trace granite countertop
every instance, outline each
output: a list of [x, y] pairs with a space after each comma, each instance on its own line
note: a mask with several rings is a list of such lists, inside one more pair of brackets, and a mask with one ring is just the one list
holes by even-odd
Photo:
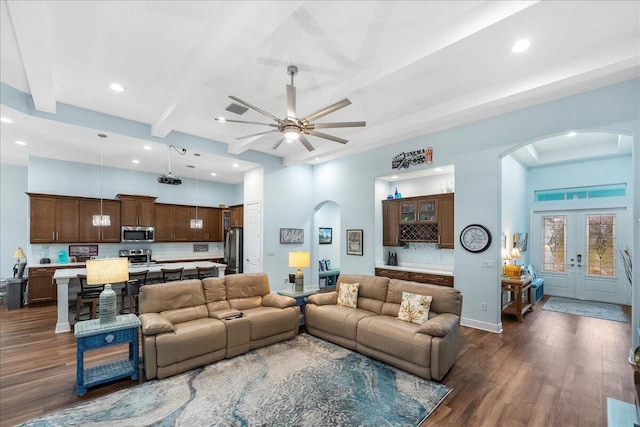
[[399, 265], [393, 266], [387, 265], [383, 263], [376, 263], [375, 268], [383, 268], [391, 270], [406, 271], [447, 276], [454, 276], [454, 267], [446, 265], [425, 264], [411, 263], [400, 263]]
[[[208, 252], [190, 252], [157, 254], [153, 254], [152, 258], [156, 263], [167, 262], [176, 262], [194, 260], [203, 260], [220, 259], [224, 258], [223, 251], [210, 251]], [[30, 264], [27, 265], [27, 268], [83, 268], [86, 266], [85, 262], [70, 262], [68, 263]]]

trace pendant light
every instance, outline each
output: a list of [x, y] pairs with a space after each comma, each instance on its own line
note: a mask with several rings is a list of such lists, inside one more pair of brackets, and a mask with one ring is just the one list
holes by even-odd
[[[196, 169], [196, 189], [195, 194], [196, 198], [195, 211], [195, 218], [190, 219], [190, 229], [203, 229], [203, 219], [198, 217], [198, 202], [197, 204], [198, 196], [198, 187], [199, 179], [197, 163], [196, 161], [196, 166], [193, 167]], [[194, 153], [195, 158], [201, 155], [198, 153]]]
[[101, 133], [97, 135], [101, 138], [101, 159], [100, 182], [100, 215], [93, 215], [92, 220], [93, 226], [103, 227], [104, 226], [111, 226], [110, 215], [103, 215], [103, 174], [104, 152], [104, 140], [107, 136]]

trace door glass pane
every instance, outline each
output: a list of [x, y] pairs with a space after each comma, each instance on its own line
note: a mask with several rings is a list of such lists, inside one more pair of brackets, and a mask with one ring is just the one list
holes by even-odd
[[615, 225], [616, 216], [610, 214], [606, 215], [587, 215], [586, 234], [587, 232], [587, 275], [613, 277], [616, 275], [616, 240]]
[[561, 215], [557, 216], [542, 216], [542, 242], [541, 246], [542, 250], [542, 271], [549, 272], [565, 272], [566, 258], [566, 216]]

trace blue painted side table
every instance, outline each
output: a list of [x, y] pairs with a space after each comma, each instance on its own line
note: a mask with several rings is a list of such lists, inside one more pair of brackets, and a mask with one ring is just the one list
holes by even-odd
[[[76, 394], [81, 395], [86, 393], [87, 388], [114, 380], [130, 376], [132, 380], [138, 380], [139, 364], [139, 355], [138, 332], [141, 323], [135, 314], [117, 315], [116, 322], [100, 323], [100, 319], [95, 319], [77, 322], [74, 328], [74, 334], [77, 340], [77, 383]], [[129, 358], [89, 368], [84, 369], [84, 352], [124, 343], [129, 343]]]
[[304, 326], [304, 311], [306, 304], [308, 296], [319, 292], [319, 288], [304, 288], [304, 291], [286, 290], [279, 290], [278, 294], [294, 298], [296, 301], [296, 305], [300, 307], [300, 313], [299, 326]]

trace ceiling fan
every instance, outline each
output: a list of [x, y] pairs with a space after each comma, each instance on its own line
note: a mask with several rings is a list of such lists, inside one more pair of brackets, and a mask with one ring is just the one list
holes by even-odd
[[286, 69], [291, 78], [291, 84], [286, 86], [287, 116], [282, 119], [234, 96], [228, 96], [233, 100], [249, 108], [274, 120], [276, 124], [249, 121], [233, 120], [216, 117], [216, 121], [226, 122], [265, 125], [276, 129], [265, 131], [236, 138], [239, 140], [279, 132], [284, 136], [274, 144], [273, 149], [277, 149], [284, 140], [299, 140], [309, 152], [315, 149], [305, 135], [311, 135], [340, 143], [345, 145], [348, 140], [317, 131], [316, 129], [350, 127], [362, 127], [367, 125], [365, 121], [322, 123], [310, 123], [315, 120], [347, 106], [352, 103], [346, 98], [311, 114], [303, 118], [297, 118], [296, 113], [296, 90], [293, 80], [298, 71], [297, 66], [291, 65]]

